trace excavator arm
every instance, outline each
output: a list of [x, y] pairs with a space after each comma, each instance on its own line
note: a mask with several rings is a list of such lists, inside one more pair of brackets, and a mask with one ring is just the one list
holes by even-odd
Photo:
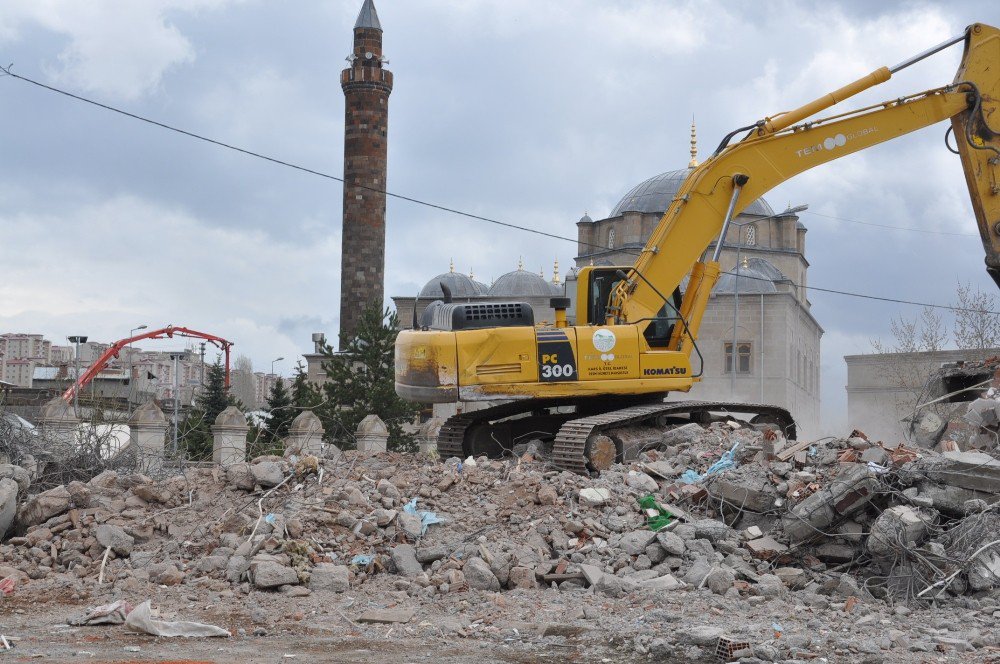
[[[987, 267], [996, 280], [1000, 274], [1000, 200], [998, 155], [1000, 116], [1000, 30], [980, 24], [970, 26], [965, 33], [965, 56], [953, 84], [828, 118], [792, 124], [891, 77], [891, 73], [916, 61], [920, 56], [891, 69], [884, 67], [853, 83], [793, 111], [760, 121], [741, 142], [724, 146], [689, 175], [651, 235], [633, 269], [618, 286], [608, 307], [608, 324], [640, 323], [653, 319], [665, 304], [661, 292], [670, 292], [690, 273], [680, 312], [687, 324], [676, 326], [668, 349], [690, 352], [711, 291], [719, 275], [718, 255], [730, 221], [753, 201], [781, 183], [809, 169], [951, 118], [987, 256]], [[714, 240], [717, 248], [710, 261], [701, 258]], [[962, 39], [958, 38], [926, 53], [924, 57]]]

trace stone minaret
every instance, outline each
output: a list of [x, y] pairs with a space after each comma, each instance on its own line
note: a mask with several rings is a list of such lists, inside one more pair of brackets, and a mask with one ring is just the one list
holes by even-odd
[[340, 329], [339, 348], [344, 349], [347, 338], [355, 334], [361, 313], [367, 305], [374, 302], [381, 308], [384, 294], [385, 230], [386, 196], [383, 192], [386, 188], [388, 100], [393, 86], [393, 74], [382, 66], [387, 62], [382, 53], [382, 29], [372, 0], [365, 0], [354, 28], [353, 51], [347, 59], [351, 66], [341, 72], [341, 84], [345, 97], [345, 126]]

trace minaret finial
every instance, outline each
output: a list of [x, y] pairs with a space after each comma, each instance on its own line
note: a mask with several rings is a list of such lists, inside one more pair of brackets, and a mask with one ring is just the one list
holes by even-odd
[[455, 271], [454, 267], [454, 263], [453, 259], [450, 259], [449, 269], [449, 273], [454, 273]]
[[470, 270], [469, 275], [470, 280], [475, 280], [475, 277], [473, 269], [470, 266]]
[[559, 266], [559, 262], [557, 258], [554, 261], [553, 278], [552, 283], [559, 285], [560, 283]]
[[689, 162], [689, 168], [694, 168], [698, 166], [697, 155], [697, 148], [696, 127], [694, 117], [692, 117], [690, 147], [690, 152], [691, 158]]
[[518, 264], [517, 268], [519, 271], [523, 271], [524, 267], [523, 261], [523, 257], [519, 256]]

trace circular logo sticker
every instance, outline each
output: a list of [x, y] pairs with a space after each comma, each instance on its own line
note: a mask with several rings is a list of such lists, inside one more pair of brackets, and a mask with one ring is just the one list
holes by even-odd
[[610, 351], [616, 346], [616, 339], [615, 335], [611, 330], [603, 329], [599, 329], [593, 333], [592, 341], [596, 349], [604, 354]]

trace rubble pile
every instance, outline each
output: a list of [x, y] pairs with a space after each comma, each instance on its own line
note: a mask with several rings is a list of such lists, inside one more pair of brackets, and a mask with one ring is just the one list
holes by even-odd
[[[80, 602], [102, 587], [121, 593], [149, 587], [209, 591], [236, 603], [258, 596], [314, 601], [319, 608], [343, 597], [365, 609], [351, 617], [338, 610], [351, 625], [417, 620], [414, 616], [473, 614], [458, 629], [460, 635], [502, 639], [504, 619], [526, 621], [545, 631], [534, 617], [546, 603], [562, 606], [561, 621], [595, 628], [593, 617], [660, 606], [685, 613], [685, 606], [723, 607], [734, 615], [766, 609], [822, 612], [834, 623], [872, 622], [908, 604], [918, 610], [944, 605], [987, 610], [989, 624], [1000, 611], [1000, 463], [988, 451], [937, 451], [869, 441], [863, 434], [811, 442], [786, 441], [772, 429], [731, 422], [629, 432], [645, 441], [633, 459], [590, 478], [552, 469], [541, 444], [527, 444], [509, 459], [434, 459], [424, 455], [342, 453], [329, 460], [312, 456], [263, 457], [225, 467], [193, 467], [166, 479], [106, 470], [95, 477], [33, 493], [31, 472], [14, 465], [0, 465], [0, 578], [19, 591], [70, 587]], [[728, 661], [780, 661], [806, 654], [924, 650], [972, 651], [1000, 645], [996, 631], [978, 628], [980, 617], [969, 618], [959, 644], [944, 632], [912, 636], [907, 630], [875, 644], [841, 638], [828, 626], [735, 620], [722, 627], [685, 625], [654, 635], [619, 623], [620, 648], [652, 656]], [[676, 621], [665, 608], [641, 613], [640, 623]]]

